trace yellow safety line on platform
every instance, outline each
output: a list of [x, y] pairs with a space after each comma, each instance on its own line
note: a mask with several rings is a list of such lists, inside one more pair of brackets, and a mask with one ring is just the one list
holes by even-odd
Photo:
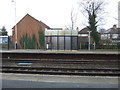
[[77, 50], [45, 50], [48, 51], [79, 51]]

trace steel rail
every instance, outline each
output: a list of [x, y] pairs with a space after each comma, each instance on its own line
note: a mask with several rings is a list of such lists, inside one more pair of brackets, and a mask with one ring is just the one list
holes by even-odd
[[17, 67], [11, 67], [3, 66], [2, 68], [2, 72], [9, 73], [24, 73], [39, 74], [53, 74], [57, 75], [55, 74], [60, 75], [83, 75], [87, 76], [85, 75], [89, 76], [87, 75], [92, 76], [120, 76], [120, 69], [118, 68], [106, 68], [92, 69], [85, 69], [79, 68], [81, 69], [75, 68], [58, 68], [44, 67], [27, 67], [29, 66], [25, 67], [21, 66]]

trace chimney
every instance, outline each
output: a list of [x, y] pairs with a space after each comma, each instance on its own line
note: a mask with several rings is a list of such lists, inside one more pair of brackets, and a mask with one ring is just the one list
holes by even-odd
[[115, 29], [117, 29], [117, 25], [113, 25], [113, 29], [117, 30]]

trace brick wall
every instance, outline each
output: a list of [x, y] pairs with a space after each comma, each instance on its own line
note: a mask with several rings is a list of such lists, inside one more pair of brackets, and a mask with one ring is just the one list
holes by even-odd
[[[46, 25], [42, 22], [37, 20], [33, 17], [28, 14], [20, 20], [17, 24], [16, 26], [17, 32], [17, 40], [19, 48], [20, 46], [20, 42], [19, 42], [21, 37], [23, 37], [21, 36], [26, 34], [27, 33], [31, 38], [34, 33], [36, 36], [37, 42], [39, 40], [39, 36], [38, 31], [41, 30], [39, 31], [44, 31], [46, 27], [47, 28], [48, 28], [50, 27]], [[15, 44], [16, 38], [16, 34], [15, 27], [13, 27], [12, 40], [13, 46]]]

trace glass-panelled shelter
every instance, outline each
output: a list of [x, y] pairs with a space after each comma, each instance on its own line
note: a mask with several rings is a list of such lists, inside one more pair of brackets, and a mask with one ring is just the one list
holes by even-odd
[[78, 50], [78, 31], [76, 30], [54, 30], [46, 29], [45, 32], [45, 46], [47, 50]]

